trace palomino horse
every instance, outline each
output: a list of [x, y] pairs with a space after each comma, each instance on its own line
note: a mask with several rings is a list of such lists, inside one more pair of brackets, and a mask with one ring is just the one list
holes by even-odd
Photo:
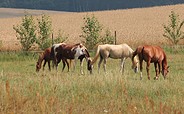
[[[148, 78], [150, 81], [150, 79], [149, 69], [150, 63], [154, 63], [156, 75], [155, 79], [158, 79], [158, 74], [160, 74], [161, 70], [161, 66], [162, 68], [162, 74], [164, 78], [165, 79], [168, 72], [169, 72], [168, 70], [169, 66], [167, 64], [167, 58], [165, 53], [161, 47], [157, 46], [143, 45], [145, 46], [138, 46], [136, 50], [133, 54], [132, 58], [137, 55], [139, 56], [140, 65], [140, 69], [141, 73], [140, 79], [142, 79], [142, 72], [143, 66], [142, 68], [143, 59], [146, 63], [147, 61], [147, 66], [146, 66]], [[158, 63], [158, 67], [157, 69], [157, 65]]]
[[[53, 68], [55, 64], [56, 67], [56, 65], [55, 58], [51, 56], [51, 48], [46, 48], [43, 53], [40, 54], [36, 65], [36, 71], [38, 72], [41, 68], [42, 62], [44, 61], [43, 67], [43, 71], [46, 64], [47, 63], [48, 63], [48, 67], [50, 71], [51, 70], [50, 65], [50, 61], [54, 62], [53, 63]], [[65, 62], [66, 61], [62, 60], [64, 66], [65, 66]]]
[[[63, 43], [64, 44], [57, 45], [59, 46], [54, 47], [54, 51], [57, 62], [57, 64], [62, 60], [66, 60], [68, 59], [73, 60], [73, 58], [75, 62], [74, 63], [74, 68], [75, 70], [75, 66], [78, 58], [79, 60], [80, 58], [80, 70], [82, 75], [83, 73], [83, 60], [85, 57], [87, 62], [90, 61], [90, 56], [85, 46], [80, 43], [72, 45]], [[91, 73], [92, 68], [88, 66], [88, 69], [90, 72]]]
[[[91, 65], [93, 65], [97, 60], [100, 55], [100, 60], [98, 64], [98, 71], [99, 73], [100, 66], [103, 60], [104, 60], [104, 70], [106, 73], [106, 64], [107, 60], [109, 57], [113, 59], [121, 59], [121, 63], [120, 70], [123, 74], [124, 70], [124, 64], [126, 59], [128, 58], [132, 58], [133, 50], [126, 44], [115, 45], [109, 44], [103, 44], [105, 45], [100, 45], [98, 46], [96, 54], [94, 58], [91, 62]], [[132, 68], [134, 68], [134, 71], [137, 72], [138, 72], [138, 59], [139, 58], [135, 57], [134, 58], [132, 61]]]

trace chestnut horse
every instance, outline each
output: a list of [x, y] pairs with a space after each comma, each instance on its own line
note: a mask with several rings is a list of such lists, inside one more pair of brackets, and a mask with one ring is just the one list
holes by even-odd
[[[53, 63], [53, 67], [56, 66], [55, 58], [52, 56], [51, 55], [51, 48], [46, 48], [43, 53], [40, 54], [36, 65], [36, 71], [38, 72], [41, 68], [42, 62], [44, 61], [43, 67], [43, 71], [46, 64], [47, 63], [48, 63], [48, 67], [50, 71], [51, 70], [50, 65], [50, 61], [54, 62]], [[63, 67], [65, 66], [65, 62], [66, 61], [62, 60], [64, 66]]]
[[[106, 63], [108, 58], [117, 59], [121, 59], [121, 61], [120, 72], [124, 73], [124, 68], [125, 60], [128, 58], [132, 58], [132, 55], [134, 51], [126, 44], [115, 45], [109, 44], [103, 44], [105, 45], [100, 45], [98, 46], [96, 54], [94, 58], [91, 62], [90, 64], [93, 65], [97, 60], [100, 55], [100, 60], [98, 64], [98, 71], [99, 73], [100, 66], [103, 60], [104, 60], [104, 70], [106, 73]], [[138, 59], [139, 58], [135, 57], [134, 58], [132, 61], [132, 68], [134, 68], [134, 71], [135, 73], [138, 72]]]
[[[75, 66], [78, 58], [79, 60], [80, 58], [80, 70], [82, 75], [83, 73], [83, 59], [85, 58], [87, 62], [90, 61], [90, 57], [89, 53], [84, 45], [80, 43], [74, 44], [74, 45], [62, 43], [63, 44], [58, 45], [54, 47], [53, 46], [53, 51], [55, 52], [51, 52], [55, 54], [54, 56], [56, 57], [56, 61], [57, 65], [61, 60], [66, 60], [68, 59], [73, 60], [73, 58], [75, 62], [74, 63], [74, 68], [75, 70]], [[91, 68], [88, 66], [87, 68], [90, 72], [91, 73], [92, 68]], [[67, 64], [68, 66], [68, 63]]]
[[[138, 46], [136, 50], [133, 54], [132, 58], [137, 55], [139, 56], [140, 66], [140, 73], [141, 71], [140, 79], [142, 79], [142, 73], [143, 65], [142, 67], [143, 61], [143, 59], [146, 63], [147, 61], [147, 66], [146, 66], [148, 78], [150, 80], [149, 68], [150, 64], [150, 63], [154, 63], [156, 75], [155, 79], [158, 79], [158, 75], [159, 75], [161, 71], [161, 66], [162, 68], [162, 74], [164, 78], [165, 79], [168, 72], [169, 72], [168, 69], [169, 67], [167, 63], [167, 58], [165, 53], [162, 48], [158, 46], [144, 45], [142, 46]], [[157, 67], [158, 64], [158, 69]]]
[[44, 60], [43, 69], [44, 71], [44, 68], [47, 62], [48, 62], [48, 66], [49, 70], [51, 70], [50, 65], [50, 61], [53, 60], [50, 56], [51, 50], [51, 48], [48, 48], [44, 50], [44, 52], [39, 55], [39, 58], [36, 65], [36, 69], [37, 73], [41, 68], [42, 62]]

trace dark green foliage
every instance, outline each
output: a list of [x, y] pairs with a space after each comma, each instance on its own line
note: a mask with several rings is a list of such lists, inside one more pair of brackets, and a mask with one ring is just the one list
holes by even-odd
[[173, 11], [171, 11], [171, 14], [169, 16], [170, 20], [168, 25], [164, 25], [164, 32], [163, 36], [167, 38], [171, 43], [175, 45], [179, 43], [178, 42], [182, 39], [184, 39], [184, 33], [181, 29], [184, 23], [184, 20], [180, 22], [179, 17], [180, 16]]
[[13, 29], [16, 31], [17, 35], [16, 36], [17, 38], [20, 42], [22, 46], [23, 51], [27, 51], [32, 47], [36, 40], [36, 26], [34, 21], [33, 16], [29, 16], [26, 14], [22, 19], [22, 23], [20, 25], [14, 26], [13, 25]]

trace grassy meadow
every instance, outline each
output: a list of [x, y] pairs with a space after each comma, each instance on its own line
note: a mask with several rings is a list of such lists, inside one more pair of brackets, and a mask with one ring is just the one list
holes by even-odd
[[108, 113], [114, 114], [121, 113], [149, 114], [153, 113], [168, 114], [172, 113], [179, 114], [184, 112], [184, 73], [183, 60], [184, 56], [183, 52], [174, 53], [169, 49], [165, 49], [168, 57], [168, 63], [170, 66], [170, 71], [166, 80], [160, 74], [159, 80], [154, 80], [155, 73], [153, 63], [150, 68], [151, 80], [148, 80], [146, 75], [145, 62], [143, 69], [143, 80], [139, 80], [140, 74], [135, 74], [131, 68], [131, 62], [128, 58], [125, 64], [125, 71], [123, 75], [119, 71], [120, 61], [118, 60], [108, 59], [107, 64], [107, 73], [104, 72], [102, 66], [98, 75], [97, 70], [97, 62], [94, 66], [93, 74], [91, 76], [86, 68], [86, 63], [84, 60], [84, 70], [85, 74], [81, 76], [79, 69], [79, 62], [78, 62], [76, 71], [67, 72], [67, 68], [61, 73], [62, 65], [60, 62], [59, 71], [53, 70], [49, 73], [47, 65], [44, 71], [40, 70], [39, 74], [35, 72], [35, 65], [38, 57], [37, 54], [31, 54], [26, 55], [19, 52], [0, 52], [0, 63], [0, 112], [2, 114], [19, 113], [38, 113], [49, 114], [58, 113], [62, 114], [69, 113], [97, 114]]
[[[12, 17], [0, 18], [0, 46], [0, 114], [26, 114], [24, 113], [36, 114], [102, 114], [106, 113], [111, 114], [167, 114], [180, 114], [184, 113], [184, 60], [184, 47], [169, 48], [167, 40], [163, 36], [164, 31], [163, 24], [168, 24], [170, 12], [174, 11], [179, 15], [181, 20], [184, 19], [184, 4], [180, 4], [176, 5], [147, 8], [141, 8], [107, 11], [89, 12], [75, 13], [71, 12], [59, 13], [46, 13], [51, 17], [54, 36], [57, 34], [58, 30], [62, 30], [64, 35], [68, 35], [69, 38], [67, 43], [77, 43], [83, 41], [80, 36], [82, 32], [81, 28], [84, 24], [83, 19], [86, 15], [94, 15], [104, 27], [103, 30], [110, 29], [113, 35], [115, 30], [117, 33], [117, 44], [126, 43], [135, 49], [138, 45], [147, 44], [159, 45], [163, 47], [166, 52], [168, 59], [168, 63], [170, 67], [168, 77], [165, 81], [160, 73], [159, 80], [154, 80], [155, 74], [153, 63], [150, 68], [151, 80], [147, 79], [145, 62], [143, 68], [143, 80], [140, 80], [140, 73], [135, 74], [131, 67], [131, 63], [130, 59], [126, 59], [124, 75], [120, 73], [120, 60], [107, 59], [107, 72], [103, 72], [103, 65], [101, 66], [100, 73], [97, 72], [97, 63], [95, 63], [93, 73], [91, 76], [86, 67], [86, 63], [84, 60], [84, 75], [81, 75], [79, 69], [79, 61], [75, 70], [76, 71], [67, 72], [67, 68], [61, 73], [62, 65], [60, 62], [58, 71], [55, 70], [49, 71], [47, 65], [44, 71], [36, 72], [35, 67], [38, 58], [38, 54], [29, 53], [25, 54], [18, 51], [20, 48], [20, 44], [16, 38], [16, 34], [13, 29], [13, 25], [20, 24], [22, 17]], [[18, 10], [12, 8], [12, 12], [17, 13]], [[35, 20], [39, 17], [36, 10]], [[182, 40], [179, 44], [184, 44]], [[94, 57], [94, 53], [90, 54]]]

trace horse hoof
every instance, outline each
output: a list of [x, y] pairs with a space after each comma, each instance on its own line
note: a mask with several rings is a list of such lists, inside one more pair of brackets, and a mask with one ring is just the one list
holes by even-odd
[[154, 77], [154, 80], [158, 80], [158, 77]]

